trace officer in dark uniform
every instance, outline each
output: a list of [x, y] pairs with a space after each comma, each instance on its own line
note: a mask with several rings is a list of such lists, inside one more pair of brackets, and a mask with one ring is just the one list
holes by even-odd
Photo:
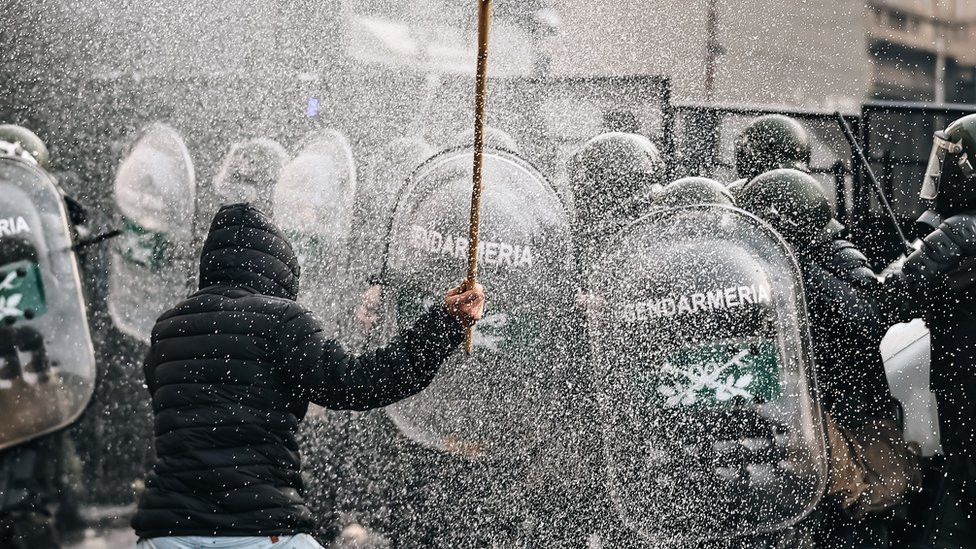
[[796, 254], [802, 274], [810, 320], [821, 406], [826, 416], [831, 471], [827, 497], [829, 505], [820, 505], [814, 520], [803, 525], [817, 547], [893, 547], [888, 525], [889, 512], [919, 485], [918, 451], [902, 438], [899, 408], [891, 396], [879, 347], [887, 328], [874, 296], [862, 288], [876, 279], [865, 256], [841, 235], [844, 226], [837, 222], [818, 182], [811, 176], [796, 169], [777, 169], [751, 179], [738, 194], [740, 207], [768, 221], [788, 241]]
[[728, 186], [733, 196], [749, 181], [762, 174], [775, 169], [790, 168], [809, 173], [811, 153], [811, 142], [808, 132], [801, 123], [792, 118], [781, 115], [767, 115], [755, 119], [735, 140], [735, 166], [738, 179]]
[[976, 530], [976, 268], [976, 114], [955, 120], [944, 130], [936, 133], [920, 196], [932, 206], [918, 221], [932, 229], [917, 250], [906, 259], [901, 269], [888, 276], [884, 282], [882, 303], [889, 322], [900, 322], [921, 317], [931, 332], [931, 387], [936, 396], [944, 457], [935, 459], [926, 467], [924, 493], [913, 505], [911, 514], [915, 523], [909, 528], [914, 547], [948, 549], [974, 547]]

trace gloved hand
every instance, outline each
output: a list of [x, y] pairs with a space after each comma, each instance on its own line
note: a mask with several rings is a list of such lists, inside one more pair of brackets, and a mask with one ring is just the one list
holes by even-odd
[[837, 424], [828, 414], [825, 419], [830, 460], [830, 476], [827, 494], [835, 498], [840, 506], [856, 518], [888, 509], [900, 503], [908, 492], [921, 490], [920, 451], [917, 444], [906, 442], [892, 420], [872, 420], [856, 429], [847, 429]]
[[938, 283], [960, 265], [964, 260], [976, 257], [976, 214], [964, 213], [948, 218], [935, 230], [922, 240], [921, 247], [907, 258], [902, 270], [904, 275], [922, 282]]
[[889, 275], [884, 282], [883, 310], [886, 317], [896, 322], [903, 322], [927, 313], [939, 297], [972, 283], [970, 268], [976, 255], [976, 213], [963, 213], [946, 219], [940, 226], [922, 240], [920, 248], [906, 259], [901, 269]]

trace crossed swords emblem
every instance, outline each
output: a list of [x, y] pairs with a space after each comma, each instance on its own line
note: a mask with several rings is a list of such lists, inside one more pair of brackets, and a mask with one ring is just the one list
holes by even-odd
[[671, 407], [682, 405], [688, 406], [696, 403], [699, 399], [699, 393], [705, 390], [714, 391], [716, 399], [722, 402], [727, 401], [735, 397], [740, 397], [750, 400], [754, 397], [746, 388], [752, 383], [754, 376], [747, 373], [736, 379], [735, 375], [730, 375], [724, 380], [720, 379], [728, 369], [734, 366], [741, 366], [744, 358], [749, 355], [749, 350], [742, 350], [722, 365], [716, 362], [708, 362], [685, 369], [676, 367], [669, 362], [662, 365], [661, 370], [672, 375], [686, 380], [687, 384], [677, 381], [674, 386], [662, 385], [658, 386], [658, 392], [667, 397], [666, 404]]
[[[7, 297], [0, 297], [0, 319], [11, 317], [18, 317], [24, 314], [18, 307], [22, 299], [22, 294], [13, 294]], [[13, 283], [17, 278], [17, 272], [10, 272], [0, 283], [0, 290], [5, 290], [10, 291], [16, 289]]]

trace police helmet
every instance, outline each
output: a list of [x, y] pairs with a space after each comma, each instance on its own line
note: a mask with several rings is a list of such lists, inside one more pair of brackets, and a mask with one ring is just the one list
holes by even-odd
[[49, 153], [43, 141], [31, 131], [21, 126], [10, 124], [1, 124], [0, 129], [0, 155], [15, 156], [34, 163], [43, 168], [47, 166], [49, 158]]
[[716, 180], [702, 177], [684, 177], [669, 184], [658, 194], [656, 202], [659, 206], [674, 207], [701, 204], [717, 204], [729, 206], [734, 206], [735, 202], [733, 197], [726, 187]]
[[793, 169], [777, 169], [758, 176], [745, 185], [738, 195], [738, 203], [741, 208], [767, 221], [794, 246], [801, 249], [824, 241], [840, 232], [844, 228], [834, 217], [831, 207], [818, 181], [809, 174]]
[[[517, 154], [521, 152], [516, 140], [507, 132], [490, 126], [485, 126], [483, 133], [484, 145], [486, 149], [491, 149], [500, 150]], [[466, 146], [471, 146], [474, 142], [474, 130], [472, 128], [458, 134], [453, 138], [452, 142]]]
[[568, 168], [572, 191], [577, 208], [593, 212], [618, 210], [622, 205], [647, 196], [660, 189], [666, 169], [662, 155], [651, 141], [642, 135], [610, 131], [592, 138], [579, 149], [570, 160]]
[[781, 115], [767, 115], [754, 120], [737, 138], [735, 144], [735, 163], [738, 177], [749, 180], [765, 172], [780, 168], [791, 168], [808, 172], [811, 155], [811, 141], [807, 131], [802, 124], [792, 118]]

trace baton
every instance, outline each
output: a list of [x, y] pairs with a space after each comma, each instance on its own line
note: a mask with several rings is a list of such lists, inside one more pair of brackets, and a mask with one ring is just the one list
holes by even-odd
[[838, 110], [835, 114], [842, 131], [851, 148], [857, 155], [861, 162], [866, 174], [873, 184], [879, 203], [888, 215], [905, 250], [906, 256], [909, 255], [915, 251], [906, 237], [901, 228], [880, 183], [876, 177], [864, 152], [857, 142], [847, 121]]
[[81, 240], [71, 246], [71, 250], [76, 252], [95, 245], [105, 241], [111, 239], [121, 236], [122, 232], [123, 231], [116, 229], [96, 236]]

